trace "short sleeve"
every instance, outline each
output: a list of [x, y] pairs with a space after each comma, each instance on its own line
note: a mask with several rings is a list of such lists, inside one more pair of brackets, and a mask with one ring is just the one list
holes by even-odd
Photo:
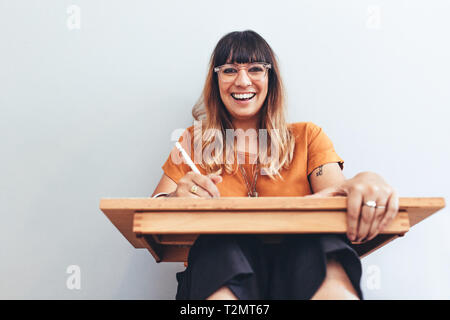
[[[191, 170], [189, 166], [185, 162], [181, 154], [178, 149], [174, 146], [169, 155], [166, 161], [162, 167], [165, 175], [166, 175], [176, 183]], [[191, 156], [192, 136], [189, 128], [187, 128], [178, 140], [189, 156]]]
[[338, 155], [335, 151], [332, 141], [330, 139], [325, 133], [322, 128], [318, 126], [313, 123], [308, 123], [308, 161], [307, 176], [318, 167], [327, 163], [338, 162], [342, 171], [344, 162]]

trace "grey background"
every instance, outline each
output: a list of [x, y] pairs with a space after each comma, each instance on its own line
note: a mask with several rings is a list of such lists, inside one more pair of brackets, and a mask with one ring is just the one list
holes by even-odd
[[[322, 126], [333, 142], [338, 153], [345, 161], [344, 173], [348, 179], [362, 171], [370, 170], [379, 173], [405, 197], [449, 197], [449, 161], [450, 46], [448, 41], [450, 4], [446, 1], [235, 1], [113, 1], [109, 0], [37, 1], [0, 0], [0, 132], [1, 136], [0, 179], [1, 220], [0, 227], [0, 299], [173, 299], [176, 291], [175, 273], [185, 268], [179, 263], [156, 264], [148, 251], [134, 249], [98, 209], [101, 197], [147, 197], [152, 193], [162, 174], [161, 167], [173, 145], [170, 136], [173, 130], [191, 125], [191, 109], [202, 89], [211, 52], [220, 37], [231, 31], [251, 29], [261, 34], [278, 55], [288, 95], [289, 121], [312, 121]], [[364, 273], [362, 284], [366, 299], [450, 299], [450, 272], [449, 209], [444, 209], [415, 227], [405, 236], [363, 260]], [[69, 290], [66, 286], [68, 265], [78, 265], [81, 269], [81, 290]], [[73, 3], [81, 8], [81, 29], [69, 30], [67, 8]], [[380, 286], [373, 288], [368, 285], [375, 267]]]

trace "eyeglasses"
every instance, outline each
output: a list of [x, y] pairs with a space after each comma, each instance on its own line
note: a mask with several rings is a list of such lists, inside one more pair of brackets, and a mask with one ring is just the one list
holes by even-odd
[[240, 69], [246, 69], [247, 73], [251, 80], [255, 81], [259, 81], [263, 80], [267, 72], [267, 70], [271, 68], [271, 64], [263, 62], [253, 62], [255, 63], [250, 63], [243, 66], [239, 66], [236, 64], [227, 64], [220, 66], [214, 68], [214, 71], [218, 73], [219, 79], [224, 82], [232, 82], [235, 80]]

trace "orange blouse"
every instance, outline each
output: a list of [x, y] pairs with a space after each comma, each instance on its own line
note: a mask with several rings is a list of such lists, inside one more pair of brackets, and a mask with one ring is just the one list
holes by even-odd
[[[308, 195], [312, 193], [308, 179], [308, 175], [316, 168], [327, 163], [338, 162], [342, 170], [344, 161], [338, 156], [331, 141], [325, 133], [323, 129], [311, 122], [298, 122], [296, 123], [288, 124], [295, 136], [296, 141], [293, 159], [288, 169], [282, 169], [280, 172], [285, 181], [278, 179], [273, 181], [269, 176], [259, 174], [256, 185], [256, 190], [259, 197], [284, 196], [301, 196]], [[248, 192], [246, 184], [241, 172], [239, 170], [234, 174], [228, 174], [223, 170], [221, 183], [217, 184], [221, 197], [236, 197], [247, 196]], [[167, 160], [162, 167], [164, 173], [176, 183], [191, 169], [186, 163], [181, 161], [180, 152], [174, 147]], [[252, 184], [254, 165], [248, 160], [253, 159], [253, 154], [246, 153], [242, 153], [245, 157], [245, 161], [242, 165], [246, 172]], [[192, 137], [191, 150], [186, 150], [187, 154], [194, 160], [193, 138]], [[191, 135], [189, 136], [194, 137], [194, 125], [185, 130]], [[206, 174], [205, 170], [198, 165], [196, 166], [202, 174]], [[180, 159], [175, 161], [181, 164], [177, 164], [171, 159]], [[181, 135], [179, 142], [183, 140]]]

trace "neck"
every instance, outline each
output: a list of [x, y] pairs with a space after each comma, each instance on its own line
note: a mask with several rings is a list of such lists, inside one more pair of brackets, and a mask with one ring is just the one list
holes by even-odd
[[[258, 148], [259, 118], [255, 117], [254, 119], [248, 119], [244, 120], [234, 119], [233, 124], [235, 130], [240, 129], [244, 131], [237, 134], [236, 131], [237, 143], [237, 152], [253, 153], [257, 153]], [[253, 129], [255, 131], [252, 133], [246, 131], [249, 129]]]

